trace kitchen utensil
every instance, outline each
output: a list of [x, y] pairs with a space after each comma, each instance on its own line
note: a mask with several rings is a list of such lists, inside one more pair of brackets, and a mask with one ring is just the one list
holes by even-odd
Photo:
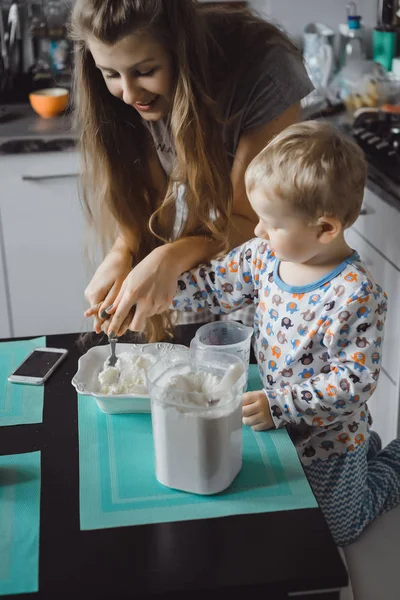
[[47, 0], [45, 10], [45, 12], [48, 29], [49, 38], [53, 40], [65, 39], [65, 25], [68, 20], [69, 8], [68, 4], [65, 2], [61, 2], [58, 0]]
[[8, 13], [7, 26], [8, 27], [6, 36], [8, 45], [8, 52], [11, 74], [21, 73], [22, 69], [21, 70], [22, 53], [22, 39], [19, 14], [18, 6], [17, 2], [13, 2]]
[[239, 364], [243, 370], [242, 359], [229, 353], [208, 351], [204, 352], [172, 352], [154, 364], [147, 373], [147, 380], [151, 403], [152, 422], [156, 476], [159, 482], [168, 487], [198, 494], [214, 494], [220, 492], [228, 487], [241, 469], [242, 461], [242, 416], [241, 401], [246, 381], [244, 370], [241, 375], [217, 404], [209, 404], [201, 392], [188, 391], [173, 384], [175, 377], [183, 374], [188, 377], [192, 375], [204, 377], [215, 375], [222, 378], [232, 364]]
[[307, 71], [315, 89], [307, 98], [303, 106], [317, 103], [324, 99], [327, 86], [335, 70], [333, 45], [334, 43], [334, 31], [322, 24], [318, 23], [310, 23], [305, 27], [303, 37], [303, 55]]
[[[112, 315], [109, 314], [108, 311], [112, 310], [113, 304], [105, 309], [100, 313], [100, 317], [103, 319], [107, 319], [111, 317]], [[134, 305], [131, 309], [129, 314], [129, 318], [132, 319], [133, 319], [136, 309], [136, 305]]]
[[209, 396], [208, 401], [211, 404], [219, 402], [222, 396], [228, 392], [234, 386], [237, 381], [244, 373], [244, 364], [238, 362], [230, 365], [222, 378], [220, 382], [214, 389], [211, 396]]
[[397, 27], [400, 25], [400, 0], [378, 0], [378, 12], [377, 19], [378, 27], [390, 27], [388, 28]]
[[32, 47], [32, 52], [33, 62], [29, 68], [30, 72], [33, 72], [35, 78], [45, 79], [50, 72], [50, 66], [48, 58], [48, 53], [45, 48], [48, 43], [47, 37], [48, 35], [48, 28], [45, 13], [45, 6], [43, 0], [40, 6], [29, 1], [28, 5], [29, 29]]
[[6, 36], [6, 31], [4, 26], [3, 13], [2, 9], [0, 7], [0, 49], [1, 57], [4, 69], [7, 70], [9, 66], [8, 55], [7, 41]]
[[207, 323], [198, 329], [195, 336], [192, 340], [190, 346], [191, 350], [210, 350], [218, 352], [225, 352], [233, 354], [239, 357], [244, 362], [247, 374], [249, 364], [251, 339], [253, 334], [253, 329], [237, 322], [221, 321], [217, 322]]
[[56, 116], [63, 112], [67, 108], [69, 99], [69, 90], [62, 88], [50, 88], [36, 91], [29, 94], [29, 99], [32, 107], [42, 118], [51, 118]]
[[108, 360], [108, 366], [113, 367], [116, 365], [118, 358], [116, 355], [116, 345], [118, 341], [118, 337], [110, 337], [110, 335], [108, 339], [110, 344], [111, 354]]
[[9, 60], [7, 42], [6, 32], [4, 24], [3, 16], [3, 12], [0, 6], [0, 93], [3, 93], [6, 89], [8, 84], [9, 64]]
[[18, 7], [14, 1], [10, 7], [7, 19], [7, 41], [10, 49], [14, 44], [17, 37], [17, 30], [19, 26], [18, 13]]

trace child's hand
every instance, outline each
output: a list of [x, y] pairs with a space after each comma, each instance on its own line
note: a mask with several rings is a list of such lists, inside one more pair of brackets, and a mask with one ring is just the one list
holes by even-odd
[[243, 424], [251, 426], [254, 431], [260, 431], [272, 428], [275, 426], [270, 412], [269, 403], [264, 391], [260, 390], [261, 391], [255, 391], [244, 393], [242, 400], [242, 406]]

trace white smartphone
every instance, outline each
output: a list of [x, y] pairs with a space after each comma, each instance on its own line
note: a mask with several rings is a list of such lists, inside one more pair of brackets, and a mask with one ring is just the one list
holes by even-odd
[[44, 383], [66, 356], [69, 352], [65, 349], [59, 348], [50, 348], [45, 347], [34, 349], [27, 357], [8, 378], [8, 382], [35, 385], [40, 385]]

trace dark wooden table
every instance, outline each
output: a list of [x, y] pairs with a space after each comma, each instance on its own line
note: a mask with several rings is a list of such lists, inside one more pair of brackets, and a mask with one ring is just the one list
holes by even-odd
[[[68, 348], [69, 356], [47, 382], [45, 389], [43, 424], [0, 428], [0, 455], [41, 450], [41, 506], [40, 531], [39, 594], [11, 596], [17, 598], [56, 600], [86, 598], [90, 599], [149, 598], [197, 600], [219, 600], [228, 593], [230, 598], [254, 596], [258, 592], [264, 598], [275, 600], [289, 598], [335, 600], [339, 598], [339, 588], [347, 586], [347, 572], [319, 509], [296, 510], [213, 519], [88, 531], [79, 531], [79, 473], [76, 393], [70, 382], [77, 369], [77, 361], [81, 352], [76, 343], [78, 335], [48, 335], [47, 346]], [[181, 327], [176, 341], [188, 343], [193, 333], [190, 327]]]

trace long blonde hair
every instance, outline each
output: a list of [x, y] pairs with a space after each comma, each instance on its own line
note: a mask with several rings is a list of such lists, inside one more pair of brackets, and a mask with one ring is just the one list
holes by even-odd
[[[229, 162], [222, 134], [222, 122], [217, 101], [228, 88], [225, 84], [231, 74], [227, 65], [240, 44], [235, 36], [227, 36], [221, 16], [229, 18], [254, 36], [248, 35], [248, 50], [257, 55], [256, 38], [262, 44], [276, 40], [288, 46], [290, 42], [276, 29], [246, 11], [242, 12], [211, 9], [195, 0], [77, 0], [72, 13], [70, 33], [75, 43], [75, 61], [74, 82], [77, 125], [80, 137], [83, 160], [83, 198], [90, 224], [103, 240], [111, 240], [118, 230], [130, 236], [134, 265], [144, 258], [157, 246], [172, 240], [176, 213], [176, 183], [185, 184], [186, 219], [180, 232], [181, 236], [204, 235], [220, 241], [222, 249], [226, 250], [233, 199]], [[110, 94], [87, 46], [89, 35], [110, 46], [135, 31], [144, 31], [162, 43], [173, 59], [175, 78], [172, 108], [169, 120], [176, 151], [176, 163], [163, 197], [158, 197], [150, 175], [149, 158], [153, 141], [138, 112]], [[164, 336], [168, 323], [165, 317], [159, 315], [148, 320], [147, 337], [153, 341]]]

